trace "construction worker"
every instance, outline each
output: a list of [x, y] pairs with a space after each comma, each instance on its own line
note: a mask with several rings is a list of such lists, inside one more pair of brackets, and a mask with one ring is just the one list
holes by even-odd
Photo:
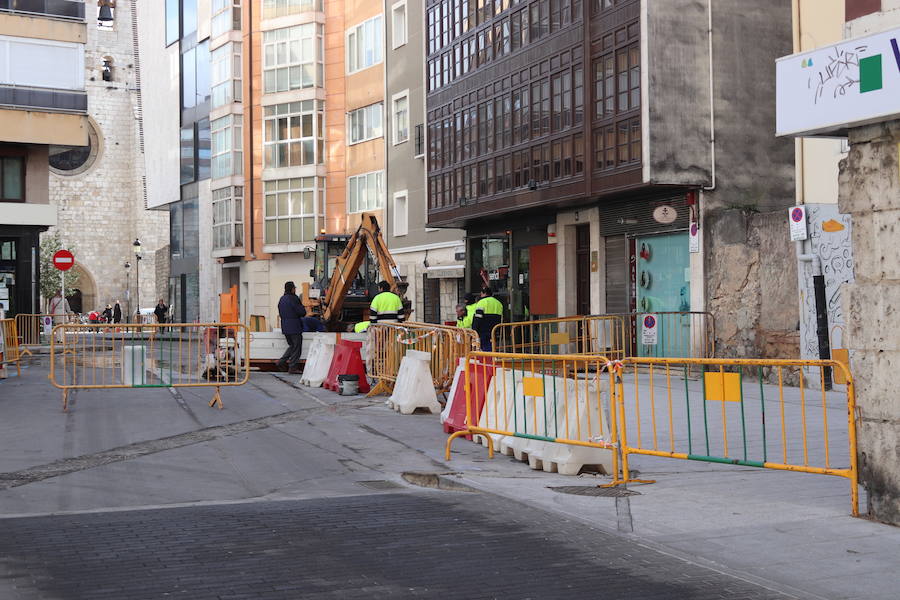
[[378, 285], [380, 292], [374, 297], [370, 306], [370, 323], [399, 322], [403, 320], [403, 303], [400, 297], [396, 294], [390, 291], [391, 287], [387, 281], [381, 281]]
[[486, 286], [481, 289], [481, 298], [475, 305], [475, 312], [472, 324], [473, 329], [478, 332], [482, 351], [492, 352], [492, 345], [491, 336], [493, 328], [502, 322], [503, 308], [502, 303], [493, 296], [493, 292], [490, 287]]
[[[464, 298], [464, 304], [457, 305], [457, 314], [458, 318], [457, 323], [457, 327], [468, 328], [472, 328], [475, 312], [476, 298], [473, 293], [467, 293]], [[460, 313], [460, 309], [462, 309], [463, 313]]]
[[367, 331], [372, 322], [370, 321], [363, 321], [356, 323], [353, 327], [353, 333], [363, 333]]

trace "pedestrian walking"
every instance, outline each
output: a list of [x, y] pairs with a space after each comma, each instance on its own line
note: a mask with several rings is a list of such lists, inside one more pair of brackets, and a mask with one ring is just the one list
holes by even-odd
[[113, 319], [113, 312], [111, 304], [107, 304], [102, 314], [103, 322], [106, 323], [112, 323]]
[[491, 337], [493, 328], [502, 322], [503, 308], [502, 303], [493, 296], [493, 292], [490, 287], [486, 286], [481, 289], [481, 298], [475, 305], [475, 314], [473, 320], [473, 327], [479, 335], [480, 340], [481, 350], [488, 352], [492, 351], [492, 342]]
[[116, 300], [113, 309], [113, 322], [117, 324], [121, 322], [122, 318], [122, 311], [119, 300]]
[[159, 299], [158, 303], [154, 310], [154, 314], [156, 317], [158, 323], [162, 323], [166, 322], [168, 312], [169, 308], [165, 303], [163, 299]]
[[303, 320], [306, 315], [306, 311], [296, 293], [296, 287], [293, 281], [289, 281], [284, 284], [284, 293], [278, 304], [278, 310], [281, 321], [282, 332], [288, 344], [288, 348], [276, 364], [282, 370], [287, 367], [289, 374], [300, 374], [299, 365], [302, 352], [302, 345], [304, 324]]
[[392, 286], [386, 281], [381, 281], [378, 285], [380, 292], [374, 297], [370, 306], [370, 323], [402, 322], [403, 318], [403, 303], [400, 297], [396, 294], [390, 291]]

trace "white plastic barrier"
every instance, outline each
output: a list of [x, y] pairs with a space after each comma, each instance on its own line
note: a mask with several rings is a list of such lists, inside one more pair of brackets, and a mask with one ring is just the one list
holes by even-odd
[[446, 404], [440, 415], [440, 420], [442, 424], [449, 418], [457, 391], [459, 385], [465, 386], [465, 377], [463, 363], [461, 358], [456, 369], [449, 393], [447, 397]]
[[440, 413], [441, 409], [434, 387], [430, 367], [431, 353], [412, 350], [407, 351], [401, 362], [393, 392], [387, 403], [390, 407], [404, 415], [412, 414], [418, 408], [426, 409], [433, 414]]
[[127, 386], [143, 385], [146, 381], [147, 359], [146, 347], [142, 345], [128, 345], [123, 347], [123, 353], [121, 370], [122, 374], [122, 383]]
[[[478, 424], [487, 428], [575, 441], [594, 441], [610, 439], [609, 424], [608, 393], [598, 394], [598, 381], [557, 377], [527, 371], [498, 369], [487, 392], [486, 400]], [[585, 466], [601, 467], [606, 473], [612, 473], [612, 452], [606, 449], [578, 446], [519, 437], [491, 434], [495, 449], [506, 455], [512, 455], [518, 460], [528, 461], [530, 468], [576, 476]], [[543, 378], [544, 396], [524, 396], [524, 378]], [[602, 433], [599, 421], [602, 415]]]
[[335, 334], [322, 333], [314, 334], [314, 337], [309, 348], [305, 365], [300, 381], [301, 384], [311, 387], [321, 387], [328, 374], [329, 369], [333, 358], [336, 340]]

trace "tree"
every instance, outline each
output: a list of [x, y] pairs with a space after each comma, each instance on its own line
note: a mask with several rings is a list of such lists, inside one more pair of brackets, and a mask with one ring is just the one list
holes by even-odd
[[[39, 263], [40, 275], [40, 293], [46, 302], [60, 290], [60, 273], [53, 264], [53, 255], [59, 250], [64, 248], [74, 252], [73, 247], [66, 247], [60, 237], [58, 232], [53, 232], [42, 236], [40, 247], [40, 259]], [[64, 272], [66, 292], [69, 296], [77, 284], [78, 276], [73, 269]]]

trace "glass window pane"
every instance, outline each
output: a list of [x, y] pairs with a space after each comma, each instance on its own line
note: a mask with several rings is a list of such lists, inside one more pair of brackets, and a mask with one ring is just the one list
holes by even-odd
[[290, 219], [278, 219], [278, 231], [277, 235], [278, 239], [278, 243], [285, 243], [289, 241], [289, 231]]
[[289, 200], [289, 193], [279, 193], [277, 196], [278, 215], [281, 216], [290, 215], [288, 202]]
[[302, 224], [302, 220], [299, 218], [294, 218], [290, 220], [291, 226], [291, 233], [290, 242], [299, 242], [303, 240]]
[[267, 220], [265, 226], [265, 242], [271, 244], [277, 243], [277, 237], [276, 232], [277, 220]]
[[2, 198], [9, 200], [21, 200], [23, 197], [23, 190], [22, 171], [23, 159], [19, 158], [6, 158], [2, 160], [3, 170], [2, 176], [3, 180]]

